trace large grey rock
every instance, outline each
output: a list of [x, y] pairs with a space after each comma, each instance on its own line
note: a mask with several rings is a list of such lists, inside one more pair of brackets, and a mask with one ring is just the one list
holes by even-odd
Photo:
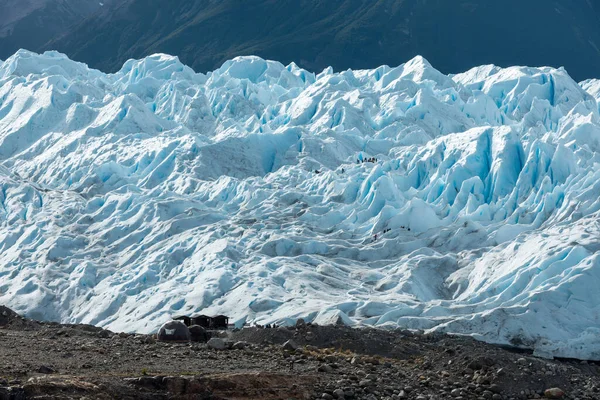
[[227, 348], [226, 344], [224, 340], [219, 338], [212, 338], [207, 342], [208, 347], [217, 350], [223, 350]]

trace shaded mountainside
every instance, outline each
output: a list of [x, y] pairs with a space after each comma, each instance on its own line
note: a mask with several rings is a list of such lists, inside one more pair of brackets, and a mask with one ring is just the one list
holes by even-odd
[[109, 5], [114, 0], [105, 0], [102, 4], [97, 0], [3, 0], [0, 5], [0, 59], [5, 59], [21, 48], [34, 49], [39, 48], [51, 38], [60, 36], [68, 31], [94, 13], [101, 9], [104, 4]]
[[287, 63], [294, 61], [304, 68], [319, 70], [331, 65], [337, 70], [367, 68], [385, 64], [398, 65], [418, 54], [424, 56], [445, 73], [457, 73], [477, 65], [492, 63], [503, 66], [522, 65], [565, 67], [576, 80], [598, 76], [600, 69], [600, 16], [598, 3], [588, 0], [530, 0], [526, 1], [460, 0], [451, 2], [443, 0], [337, 0], [331, 1], [301, 0], [254, 0], [241, 2], [234, 0], [193, 0], [182, 2], [166, 2], [158, 0], [125, 0], [85, 21], [72, 30], [37, 50], [55, 49], [103, 71], [117, 71], [125, 60], [160, 52], [176, 55], [186, 64], [201, 72], [212, 70], [227, 60], [240, 55], [255, 55]]

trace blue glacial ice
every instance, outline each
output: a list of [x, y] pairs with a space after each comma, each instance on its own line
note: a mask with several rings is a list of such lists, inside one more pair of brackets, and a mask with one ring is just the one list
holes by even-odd
[[396, 68], [384, 66], [371, 70], [315, 73], [255, 57], [240, 57], [207, 74], [197, 74], [174, 57], [160, 54], [127, 62], [117, 74], [104, 74], [52, 51], [40, 55], [21, 50], [0, 65], [0, 301], [29, 317], [100, 325], [114, 330], [151, 332], [172, 314], [225, 313], [237, 322], [290, 324], [300, 317], [316, 322], [408, 328], [470, 335], [485, 341], [534, 349], [540, 355], [600, 359], [600, 81], [574, 82], [564, 69], [484, 66], [446, 77], [419, 56]]

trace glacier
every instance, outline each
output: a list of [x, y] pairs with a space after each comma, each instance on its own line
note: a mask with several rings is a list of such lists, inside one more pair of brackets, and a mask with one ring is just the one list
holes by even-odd
[[446, 77], [419, 56], [397, 67], [315, 73], [255, 57], [238, 57], [207, 74], [196, 73], [174, 57], [162, 54], [127, 62], [119, 72], [107, 75], [56, 52], [37, 54], [22, 50], [0, 64], [0, 302], [32, 318], [99, 325], [117, 331], [151, 332], [174, 314], [224, 313], [238, 324], [291, 324], [300, 317], [313, 322], [414, 329], [468, 335], [487, 342], [533, 349], [538, 356], [600, 359], [600, 80], [576, 83], [564, 69], [484, 66]]

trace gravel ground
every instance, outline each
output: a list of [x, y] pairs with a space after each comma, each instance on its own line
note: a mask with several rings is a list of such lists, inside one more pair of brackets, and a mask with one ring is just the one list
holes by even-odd
[[86, 325], [63, 325], [26, 320], [0, 306], [0, 399], [327, 399], [413, 399], [417, 400], [450, 399], [524, 399], [547, 398], [600, 400], [600, 367], [597, 363], [575, 360], [549, 360], [475, 341], [469, 338], [440, 335], [425, 335], [401, 330], [356, 329], [339, 326], [316, 326], [304, 324], [288, 328], [247, 328], [240, 331], [215, 333], [209, 343], [159, 343], [152, 336], [119, 334]]

